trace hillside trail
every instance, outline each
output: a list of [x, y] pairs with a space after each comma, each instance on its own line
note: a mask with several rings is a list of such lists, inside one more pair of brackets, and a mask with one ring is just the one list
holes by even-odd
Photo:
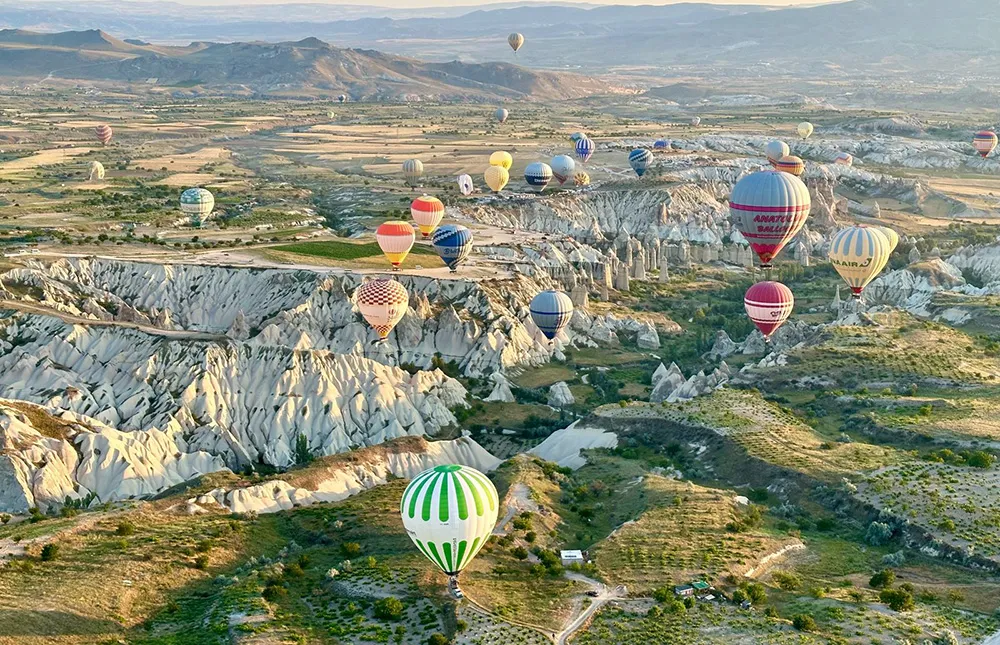
[[511, 487], [504, 501], [507, 509], [505, 514], [494, 530], [492, 534], [501, 536], [506, 535], [509, 531], [506, 527], [513, 519], [515, 515], [521, 512], [538, 512], [538, 507], [537, 503], [530, 499], [530, 489], [522, 482], [516, 482]]
[[[574, 598], [574, 607], [573, 614], [575, 615], [561, 631], [556, 635], [555, 640], [556, 645], [565, 645], [572, 636], [582, 627], [587, 624], [593, 615], [610, 601], [623, 599], [627, 597], [625, 587], [621, 586], [611, 588], [600, 582], [578, 573], [566, 572], [564, 577], [583, 584], [589, 587], [589, 591], [596, 592], [596, 596], [581, 595]], [[593, 601], [583, 609], [583, 602], [586, 599]]]

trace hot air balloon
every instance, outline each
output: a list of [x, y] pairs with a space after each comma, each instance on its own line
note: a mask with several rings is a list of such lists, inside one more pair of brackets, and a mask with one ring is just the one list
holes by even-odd
[[973, 145], [977, 152], [984, 158], [988, 157], [991, 152], [998, 146], [998, 139], [997, 134], [991, 131], [985, 130], [975, 134], [973, 141]]
[[746, 293], [744, 299], [745, 309], [749, 318], [767, 339], [787, 320], [791, 313], [794, 305], [794, 297], [790, 289], [780, 282], [766, 281], [752, 285]]
[[669, 146], [669, 142], [664, 139], [657, 139], [653, 146], [654, 150], [666, 150]]
[[854, 159], [852, 155], [846, 152], [839, 152], [834, 161], [835, 164], [848, 166], [852, 166]]
[[551, 341], [567, 326], [573, 314], [574, 306], [568, 295], [560, 291], [549, 290], [540, 292], [532, 300], [529, 308], [532, 320], [545, 337]]
[[769, 162], [773, 165], [775, 165], [779, 159], [790, 154], [790, 148], [785, 142], [778, 140], [773, 140], [766, 145], [766, 155]]
[[471, 176], [467, 174], [462, 174], [457, 179], [458, 186], [461, 193], [466, 196], [470, 195], [474, 189], [474, 184]]
[[102, 180], [105, 178], [105, 168], [101, 162], [95, 161], [91, 161], [89, 165], [89, 181]]
[[784, 172], [770, 170], [753, 173], [742, 178], [735, 186], [730, 197], [730, 211], [738, 228], [753, 250], [759, 256], [764, 268], [769, 268], [772, 261], [804, 225], [811, 207], [811, 200], [808, 189], [798, 177]]
[[406, 182], [413, 184], [423, 175], [424, 168], [422, 162], [418, 159], [408, 159], [402, 164], [402, 168]]
[[377, 332], [381, 340], [385, 340], [391, 331], [403, 317], [408, 309], [408, 293], [403, 285], [391, 278], [378, 278], [362, 283], [355, 292], [355, 299], [363, 317]]
[[586, 137], [583, 137], [576, 142], [575, 151], [578, 157], [585, 163], [590, 159], [594, 152], [596, 145], [593, 140]]
[[786, 155], [774, 163], [775, 170], [782, 171], [796, 176], [800, 176], [803, 174], [805, 167], [803, 160], [797, 156], [791, 155]]
[[511, 33], [508, 37], [508, 43], [515, 53], [521, 48], [525, 40], [523, 35], [519, 33]]
[[833, 266], [850, 287], [855, 299], [860, 299], [865, 288], [885, 266], [888, 261], [890, 252], [890, 242], [882, 232], [875, 228], [862, 225], [856, 225], [843, 229], [835, 234], [831, 241], [829, 256]]
[[809, 138], [813, 134], [814, 130], [814, 126], [809, 122], [801, 122], [797, 127], [797, 132], [800, 137], [804, 140]]
[[187, 189], [180, 194], [180, 207], [182, 211], [189, 216], [192, 225], [199, 226], [212, 212], [214, 208], [214, 197], [211, 192], [204, 188], [197, 187]]
[[426, 195], [424, 195], [413, 200], [411, 204], [411, 215], [413, 219], [417, 224], [424, 238], [428, 237], [440, 223], [444, 215], [445, 209], [444, 205], [438, 198]]
[[889, 242], [889, 254], [893, 253], [898, 245], [900, 239], [898, 233], [891, 228], [884, 226], [873, 226], [883, 234]]
[[338, 96], [338, 102], [342, 103], [346, 103], [348, 101], [348, 97], [346, 94], [342, 94]]
[[652, 160], [652, 154], [648, 149], [639, 148], [631, 151], [628, 157], [629, 164], [639, 177], [643, 176]]
[[505, 151], [497, 151], [492, 153], [489, 159], [490, 166], [500, 166], [507, 170], [511, 168], [513, 161], [512, 155]]
[[113, 136], [113, 131], [110, 125], [103, 124], [95, 127], [95, 133], [97, 138], [103, 145], [107, 145], [111, 140]]
[[581, 139], [586, 138], [586, 135], [582, 132], [577, 131], [572, 134], [571, 134], [570, 138], [574, 143], [580, 140]]
[[700, 126], [701, 122], [702, 121], [700, 117], [694, 117], [690, 120], [690, 124], [692, 127], [696, 127]]
[[404, 490], [400, 504], [403, 525], [410, 538], [424, 556], [455, 581], [460, 572], [469, 564], [490, 537], [497, 522], [500, 504], [496, 488], [485, 475], [470, 467], [459, 465], [438, 465], [417, 475]]
[[586, 186], [590, 184], [590, 178], [589, 174], [582, 170], [578, 171], [574, 174], [574, 184], [577, 186]]
[[473, 246], [473, 234], [469, 229], [463, 226], [450, 224], [439, 227], [432, 236], [432, 246], [452, 272], [456, 272], [458, 267], [471, 253]]
[[550, 165], [553, 177], [558, 181], [560, 185], [564, 184], [573, 174], [575, 170], [575, 163], [573, 159], [566, 155], [558, 155], [552, 158]]
[[502, 108], [498, 108], [494, 114], [497, 121], [502, 124], [506, 121], [509, 115], [509, 110]]
[[336, 114], [334, 111], [328, 111], [328, 115], [327, 115], [330, 120], [335, 119], [337, 115]]
[[526, 167], [524, 174], [525, 181], [531, 186], [538, 188], [540, 192], [546, 187], [553, 177], [553, 171], [549, 165], [541, 162], [533, 162]]
[[484, 178], [486, 183], [495, 193], [499, 193], [506, 186], [509, 181], [509, 171], [502, 166], [491, 166], [484, 172]]
[[395, 220], [397, 221], [388, 221], [380, 225], [376, 232], [376, 240], [383, 253], [393, 266], [393, 270], [397, 271], [414, 244], [415, 234], [412, 225], [407, 222]]

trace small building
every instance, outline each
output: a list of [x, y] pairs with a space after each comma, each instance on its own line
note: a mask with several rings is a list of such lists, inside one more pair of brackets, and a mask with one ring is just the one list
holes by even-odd
[[562, 550], [560, 553], [560, 558], [563, 566], [569, 566], [573, 564], [581, 565], [585, 564], [585, 558], [583, 552], [580, 550]]
[[684, 585], [674, 586], [674, 592], [676, 596], [681, 597], [693, 597], [695, 594], [695, 589], [692, 585], [686, 584]]
[[701, 581], [695, 581], [691, 583], [691, 585], [697, 594], [703, 594], [709, 591], [711, 587], [707, 582]]

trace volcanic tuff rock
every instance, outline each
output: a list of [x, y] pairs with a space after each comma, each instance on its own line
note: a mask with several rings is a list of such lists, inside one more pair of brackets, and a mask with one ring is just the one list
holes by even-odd
[[571, 406], [575, 403], [575, 399], [566, 382], [562, 381], [554, 384], [549, 389], [547, 402], [549, 406], [560, 408]]
[[46, 316], [16, 315], [7, 319], [0, 333], [0, 388], [9, 397], [30, 401], [94, 418], [131, 436], [136, 443], [156, 442], [163, 455], [205, 453], [234, 468], [261, 462], [284, 468], [296, 462], [296, 443], [302, 441], [311, 454], [327, 455], [408, 435], [432, 435], [456, 421], [449, 408], [465, 405], [466, 392], [460, 383], [439, 371], [410, 373], [358, 356], [231, 342], [225, 345], [183, 339], [171, 340], [128, 329], [74, 326]]

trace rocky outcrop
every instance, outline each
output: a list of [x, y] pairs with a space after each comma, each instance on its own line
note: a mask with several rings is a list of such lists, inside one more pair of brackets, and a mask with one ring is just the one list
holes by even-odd
[[547, 404], [552, 407], [559, 408], [568, 407], [575, 404], [575, 399], [566, 382], [557, 382], [551, 386], [548, 393]]
[[649, 400], [654, 403], [666, 402], [671, 403], [693, 399], [698, 396], [709, 393], [725, 384], [732, 377], [732, 372], [726, 363], [722, 362], [710, 375], [702, 371], [686, 380], [678, 366], [673, 362], [668, 370], [661, 364], [654, 373], [652, 381], [653, 389]]

